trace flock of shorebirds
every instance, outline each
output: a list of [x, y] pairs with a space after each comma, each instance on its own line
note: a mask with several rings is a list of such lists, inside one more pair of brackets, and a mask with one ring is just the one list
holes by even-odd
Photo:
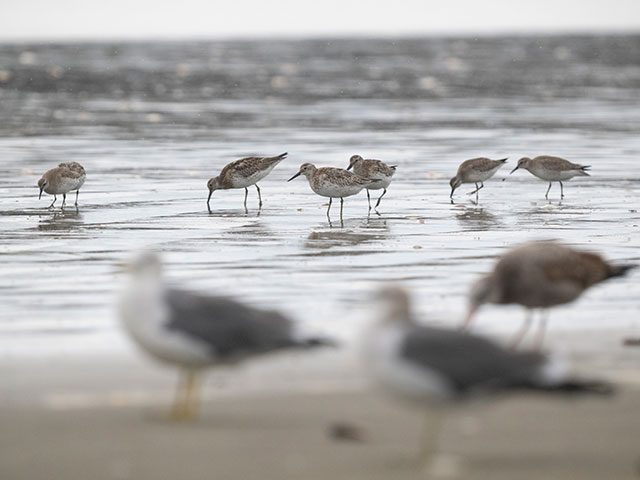
[[[610, 393], [612, 389], [606, 382], [577, 378], [540, 352], [549, 308], [574, 301], [588, 288], [608, 279], [624, 275], [633, 265], [613, 265], [595, 253], [578, 250], [554, 241], [536, 241], [510, 250], [497, 261], [493, 270], [474, 284], [469, 295], [468, 315], [459, 329], [436, 328], [419, 323], [412, 311], [408, 291], [396, 286], [384, 288], [376, 296], [379, 320], [363, 336], [364, 364], [378, 382], [391, 391], [422, 403], [452, 404], [458, 401], [510, 391], [540, 391], [554, 393]], [[275, 311], [261, 310], [228, 297], [204, 295], [170, 288], [163, 282], [161, 258], [153, 252], [144, 252], [129, 264], [130, 280], [123, 290], [120, 301], [120, 316], [126, 331], [146, 351], [159, 360], [178, 367], [182, 371], [171, 413], [172, 418], [183, 420], [197, 416], [199, 375], [207, 367], [229, 364], [283, 349], [304, 349], [334, 344], [330, 339], [305, 336], [296, 331], [295, 322]], [[367, 189], [370, 204], [369, 190], [383, 190], [374, 207], [378, 208], [397, 167], [353, 155], [347, 169], [320, 167], [304, 162], [290, 181], [303, 174], [316, 194], [330, 198], [328, 216], [332, 199], [341, 198], [341, 217], [343, 198]], [[520, 304], [529, 312], [523, 325], [508, 347], [469, 331], [470, 322], [481, 305], [488, 304]], [[214, 190], [244, 187], [246, 204], [249, 186], [256, 185], [260, 207], [263, 201], [258, 184], [287, 154], [272, 157], [253, 157], [240, 159], [225, 166], [219, 175], [208, 181], [208, 205]], [[561, 183], [577, 175], [585, 175], [588, 168], [557, 157], [521, 158], [513, 171], [524, 168], [545, 181]], [[78, 192], [86, 177], [84, 167], [72, 161], [47, 171], [38, 183], [40, 191], [54, 195], [63, 194], [63, 206], [68, 192]], [[462, 183], [474, 183], [475, 195], [506, 161], [477, 158], [462, 163], [451, 181], [451, 196]], [[537, 309], [543, 311], [534, 351], [515, 350], [531, 324], [531, 312]]]
[[[321, 196], [330, 198], [326, 216], [330, 219], [330, 211], [333, 199], [340, 199], [340, 218], [342, 222], [344, 198], [355, 195], [366, 188], [369, 210], [372, 210], [369, 190], [383, 190], [373, 209], [377, 209], [388, 188], [397, 169], [397, 165], [387, 165], [384, 161], [373, 159], [365, 159], [359, 155], [352, 155], [346, 169], [331, 167], [318, 168], [310, 163], [305, 163], [300, 166], [299, 171], [287, 181], [290, 181], [301, 175], [305, 176], [313, 192]], [[255, 185], [259, 200], [259, 208], [262, 207], [261, 191], [257, 183], [268, 175], [288, 154], [286, 153], [271, 157], [247, 157], [229, 163], [221, 171], [219, 175], [208, 180], [207, 185], [209, 192], [206, 205], [211, 213], [210, 202], [213, 191], [244, 188], [245, 192], [244, 203], [245, 210], [247, 209], [248, 187]], [[591, 167], [570, 162], [560, 157], [548, 156], [539, 156], [532, 159], [527, 157], [521, 158], [511, 173], [523, 168], [537, 177], [550, 183], [545, 195], [547, 199], [553, 182], [559, 182], [561, 190], [561, 198], [564, 198], [563, 182], [579, 175], [588, 176], [587, 170]], [[63, 195], [63, 207], [68, 193], [76, 190], [76, 207], [79, 190], [86, 180], [86, 172], [78, 162], [69, 162], [47, 171], [38, 182], [41, 197], [43, 192], [54, 195], [54, 199], [49, 208], [53, 207], [59, 194]], [[468, 194], [475, 194], [477, 203], [480, 189], [484, 188], [484, 181], [488, 180], [506, 163], [507, 159], [493, 160], [482, 157], [464, 161], [459, 167], [455, 176], [450, 180], [451, 192], [450, 197], [452, 204], [454, 191], [463, 184], [475, 184], [476, 189]]]

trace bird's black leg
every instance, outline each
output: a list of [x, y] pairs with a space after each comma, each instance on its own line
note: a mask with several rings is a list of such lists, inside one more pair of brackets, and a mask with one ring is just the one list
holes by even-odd
[[522, 340], [524, 336], [528, 330], [531, 324], [533, 315], [533, 310], [529, 309], [528, 308], [525, 320], [521, 328], [511, 341], [510, 346], [511, 349], [516, 349]]
[[57, 199], [57, 197], [58, 196], [54, 195], [54, 199], [52, 203], [48, 206], [49, 209], [52, 208], [55, 203]]
[[343, 226], [343, 199], [341, 196], [340, 201], [341, 199], [340, 212], [340, 218], [342, 226]]
[[564, 197], [563, 190], [563, 185], [562, 181], [559, 181], [561, 189], [561, 199], [565, 198]]
[[330, 198], [328, 207], [327, 212], [327, 216], [329, 219], [330, 221], [330, 210], [332, 203], [332, 199], [333, 198], [329, 197]]
[[386, 189], [383, 189], [383, 193], [382, 194], [378, 199], [376, 204], [374, 208], [377, 209], [378, 205], [379, 206], [381, 199], [386, 193]]
[[548, 194], [552, 185], [552, 182], [549, 182], [549, 185], [545, 195], [545, 199], [548, 199]]
[[76, 192], [76, 197], [74, 205], [76, 205], [77, 207], [78, 202], [79, 188]]
[[66, 193], [63, 193], [63, 199], [62, 206], [63, 208], [66, 202]]
[[257, 184], [255, 184], [255, 186], [257, 190], [259, 198], [259, 206], [261, 209], [262, 205], [261, 192]]
[[244, 206], [246, 211], [247, 209], [247, 204], [248, 190], [246, 186], [245, 189]]
[[366, 189], [368, 201], [368, 209], [370, 212], [371, 208], [370, 197], [369, 189]]

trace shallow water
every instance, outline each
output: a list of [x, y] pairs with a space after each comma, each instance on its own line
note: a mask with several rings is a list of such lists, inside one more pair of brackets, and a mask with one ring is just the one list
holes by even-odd
[[[169, 277], [178, 284], [207, 292], [230, 294], [262, 306], [282, 308], [309, 328], [350, 338], [370, 312], [370, 293], [378, 286], [398, 279], [413, 289], [420, 315], [456, 326], [462, 317], [468, 286], [509, 247], [536, 238], [556, 238], [622, 262], [639, 262], [640, 136], [640, 37], [388, 40], [0, 46], [0, 255], [1, 271], [0, 351], [34, 355], [44, 351], [42, 338], [50, 338], [49, 351], [72, 343], [78, 350], [118, 348], [105, 343], [118, 327], [114, 304], [120, 276], [115, 266], [137, 248], [152, 247], [164, 251]], [[312, 193], [304, 177], [287, 183], [302, 162], [345, 167], [353, 153], [399, 165], [397, 173], [378, 211], [367, 216], [366, 193], [345, 199], [343, 226], [338, 219], [339, 203], [334, 203], [331, 225], [327, 222], [325, 200]], [[574, 304], [553, 310], [551, 329], [579, 329], [613, 326], [637, 332], [640, 286], [637, 272], [592, 289]], [[248, 214], [242, 209], [243, 190], [215, 191], [211, 215], [206, 210], [206, 181], [230, 161], [251, 154], [275, 155], [286, 150], [290, 155], [260, 184], [265, 205], [258, 211], [255, 189], [250, 190]], [[62, 161], [80, 161], [88, 172], [77, 207], [47, 210], [50, 197], [38, 201], [36, 183], [42, 173]], [[547, 184], [522, 171], [507, 175], [519, 157], [552, 153], [592, 167], [592, 175], [565, 182], [565, 200], [560, 203], [557, 184], [544, 200]], [[473, 186], [461, 186], [450, 204], [448, 181], [461, 161], [479, 155], [510, 160], [481, 191], [478, 206], [466, 194]], [[477, 318], [478, 328], [514, 329], [524, 314], [517, 308], [486, 307]]]

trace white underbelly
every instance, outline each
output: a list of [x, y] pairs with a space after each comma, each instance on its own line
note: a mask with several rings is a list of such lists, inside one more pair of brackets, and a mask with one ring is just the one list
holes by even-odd
[[265, 170], [258, 171], [251, 175], [247, 177], [242, 176], [238, 175], [232, 177], [232, 182], [233, 188], [245, 188], [253, 185], [264, 178], [272, 171], [275, 165]]
[[551, 170], [543, 168], [533, 168], [529, 170], [532, 174], [541, 179], [547, 181], [563, 181], [568, 180], [574, 177], [579, 174], [579, 170], [565, 170], [559, 171], [555, 170]]
[[497, 171], [500, 167], [495, 168], [484, 172], [470, 171], [466, 176], [465, 183], [470, 183], [483, 182], [491, 178]]
[[341, 198], [351, 196], [357, 194], [365, 187], [356, 185], [357, 186], [342, 186], [331, 183], [322, 183], [319, 185], [311, 185], [312, 190], [317, 194], [322, 196], [334, 198]]

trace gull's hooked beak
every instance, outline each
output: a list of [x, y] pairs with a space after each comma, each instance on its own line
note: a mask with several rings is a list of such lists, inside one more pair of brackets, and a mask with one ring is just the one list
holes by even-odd
[[519, 169], [519, 167], [517, 166], [509, 173], [511, 174], [515, 172], [515, 171]]
[[353, 164], [350, 164], [346, 169], [346, 170], [350, 170], [352, 168]]
[[300, 171], [298, 172], [288, 180], [287, 180], [288, 182], [294, 179], [300, 175], [301, 175], [302, 172]]

